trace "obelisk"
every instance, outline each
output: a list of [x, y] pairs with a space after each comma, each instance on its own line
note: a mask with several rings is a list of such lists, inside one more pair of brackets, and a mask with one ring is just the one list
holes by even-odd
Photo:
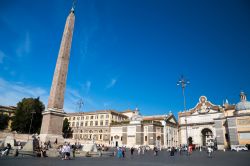
[[63, 118], [65, 115], [65, 113], [63, 109], [64, 101], [64, 95], [68, 70], [68, 66], [69, 62], [71, 46], [74, 26], [75, 16], [74, 12], [74, 8], [73, 6], [67, 18], [62, 38], [59, 52], [54, 73], [52, 84], [49, 97], [47, 109], [43, 112], [43, 117], [41, 129], [40, 136], [41, 141], [46, 141], [50, 140], [51, 142], [56, 140], [59, 142], [63, 142], [62, 132], [63, 122]]

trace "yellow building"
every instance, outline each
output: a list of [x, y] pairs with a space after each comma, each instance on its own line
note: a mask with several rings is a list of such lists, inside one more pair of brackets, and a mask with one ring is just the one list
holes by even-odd
[[11, 129], [11, 125], [12, 121], [11, 122], [11, 117], [14, 116], [16, 108], [17, 107], [11, 106], [1, 106], [0, 104], [0, 114], [4, 114], [9, 116], [7, 117], [10, 117], [10, 120], [8, 122], [8, 127], [5, 129], [10, 131]]
[[225, 103], [224, 108], [224, 116], [223, 116], [219, 118], [215, 119], [215, 124], [217, 139], [216, 138], [217, 142], [218, 149], [231, 148], [238, 145], [243, 145], [250, 144], [250, 102], [246, 100], [246, 96], [244, 92], [240, 92], [240, 99], [241, 101], [235, 105], [231, 105], [227, 103]]
[[96, 143], [100, 144], [104, 144], [108, 145], [109, 144], [110, 132], [110, 125], [113, 123], [118, 122], [125, 121], [129, 118], [127, 116], [122, 114], [122, 113], [112, 110], [103, 110], [99, 111], [92, 112], [72, 113], [68, 113], [65, 118], [67, 118], [73, 131], [73, 139], [80, 142], [92, 141], [93, 139]]

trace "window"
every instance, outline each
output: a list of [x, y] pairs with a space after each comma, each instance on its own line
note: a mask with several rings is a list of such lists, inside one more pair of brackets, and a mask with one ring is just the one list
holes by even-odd
[[77, 117], [77, 120], [80, 120], [80, 117]]
[[111, 141], [113, 141], [113, 136], [111, 136]]
[[84, 120], [84, 116], [83, 117], [82, 115], [81, 120]]
[[81, 126], [83, 126], [83, 122], [81, 122]]
[[93, 121], [90, 121], [90, 126], [93, 126]]
[[91, 116], [90, 119], [93, 119], [94, 117], [95, 116]]
[[144, 140], [147, 141], [147, 137], [146, 135]]
[[109, 118], [109, 115], [107, 113], [106, 118]]
[[98, 119], [98, 115], [97, 116], [96, 114], [95, 119]]
[[87, 121], [89, 118], [87, 115], [86, 117]]
[[100, 141], [102, 138], [102, 134], [100, 134], [99, 137]]
[[104, 115], [101, 115], [100, 118], [103, 119], [104, 117]]
[[73, 120], [75, 120], [75, 117], [73, 117]]
[[121, 142], [123, 138], [121, 135]]
[[100, 121], [100, 126], [103, 126], [103, 121]]
[[98, 126], [98, 121], [95, 121], [95, 126]]
[[72, 127], [75, 127], [75, 122], [73, 122], [72, 125]]
[[85, 122], [85, 126], [88, 126], [88, 122]]
[[107, 119], [105, 122], [105, 126], [108, 126], [109, 121]]
[[79, 126], [79, 122], [77, 122], [76, 125], [77, 128]]

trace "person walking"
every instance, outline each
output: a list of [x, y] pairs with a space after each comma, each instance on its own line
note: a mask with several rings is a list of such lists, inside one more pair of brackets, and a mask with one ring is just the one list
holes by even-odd
[[73, 155], [73, 158], [75, 158], [75, 154], [77, 147], [76, 148], [76, 143], [71, 146]]
[[154, 147], [154, 156], [158, 156], [158, 151], [157, 147]]
[[137, 152], [138, 150], [138, 155], [140, 155], [141, 151], [141, 147], [138, 147]]
[[134, 148], [132, 146], [130, 152], [131, 150], [131, 156], [133, 156], [134, 150]]
[[142, 153], [144, 156], [145, 150], [145, 146], [143, 146], [142, 149]]
[[207, 151], [208, 149], [208, 156], [209, 158], [213, 156], [212, 155], [213, 149], [210, 147], [208, 147]]
[[174, 156], [174, 154], [175, 150], [173, 146], [170, 151], [170, 156]]
[[123, 145], [122, 150], [122, 157], [125, 158], [125, 155], [126, 149]]
[[120, 158], [122, 157], [122, 151], [121, 147], [118, 148], [117, 157]]

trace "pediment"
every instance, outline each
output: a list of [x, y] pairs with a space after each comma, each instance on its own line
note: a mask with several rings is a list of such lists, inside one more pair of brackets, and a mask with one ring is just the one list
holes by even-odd
[[211, 113], [218, 112], [219, 110], [219, 106], [217, 106], [213, 104], [209, 101], [208, 101], [206, 96], [201, 96], [199, 99], [199, 101], [194, 108], [193, 107], [190, 111], [192, 115], [202, 114]]
[[167, 124], [169, 122], [170, 123], [177, 124], [177, 121], [173, 115], [169, 116], [166, 120]]

